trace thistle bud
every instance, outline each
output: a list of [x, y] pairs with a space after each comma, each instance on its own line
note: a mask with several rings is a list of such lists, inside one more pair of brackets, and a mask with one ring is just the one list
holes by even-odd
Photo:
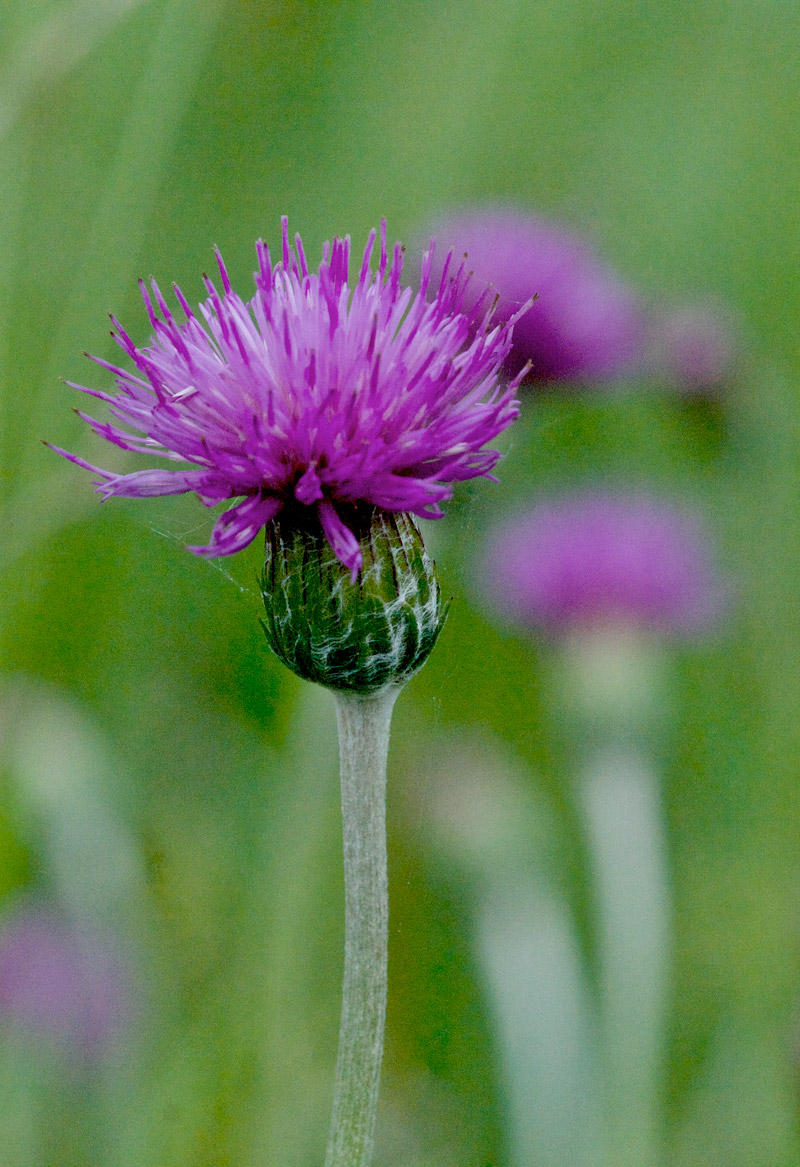
[[262, 622], [269, 645], [282, 662], [300, 677], [334, 689], [370, 694], [392, 685], [401, 686], [423, 666], [438, 637], [446, 617], [434, 568], [412, 516], [373, 508], [359, 512], [353, 526], [362, 553], [362, 566], [355, 578], [334, 552], [318, 523], [302, 523], [296, 514], [283, 513], [267, 526], [265, 566], [261, 585], [267, 616]]

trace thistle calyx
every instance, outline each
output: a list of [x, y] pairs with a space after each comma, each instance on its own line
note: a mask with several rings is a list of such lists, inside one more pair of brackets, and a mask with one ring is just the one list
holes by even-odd
[[358, 515], [353, 527], [363, 556], [362, 567], [353, 581], [350, 570], [337, 558], [318, 522], [301, 522], [296, 514], [280, 514], [266, 529], [266, 555], [261, 587], [267, 617], [262, 622], [269, 645], [282, 662], [300, 677], [333, 689], [372, 694], [390, 686], [402, 686], [424, 663], [437, 640], [446, 616], [433, 566], [412, 515], [369, 508]]

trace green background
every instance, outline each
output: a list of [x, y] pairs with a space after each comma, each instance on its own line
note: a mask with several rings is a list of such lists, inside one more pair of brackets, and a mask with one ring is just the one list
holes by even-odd
[[[84, 404], [59, 378], [109, 387], [82, 350], [110, 358], [109, 310], [142, 342], [149, 334], [135, 279], [151, 274], [197, 301], [218, 243], [237, 287], [247, 295], [259, 235], [275, 246], [284, 212], [313, 257], [331, 234], [351, 233], [356, 251], [383, 215], [391, 236], [415, 243], [443, 210], [499, 200], [558, 217], [585, 231], [652, 302], [715, 298], [736, 313], [742, 350], [737, 379], [720, 405], [683, 401], [647, 387], [527, 395], [496, 486], [481, 482], [461, 491], [430, 539], [453, 608], [434, 656], [398, 703], [390, 768], [391, 986], [377, 1167], [516, 1167], [501, 1072], [502, 1056], [473, 934], [477, 882], [428, 822], [429, 788], [441, 759], [477, 734], [492, 756], [513, 756], [529, 794], [555, 823], [540, 859], [576, 919], [587, 976], [593, 978], [592, 890], [571, 787], [578, 752], [573, 719], [559, 702], [557, 649], [494, 623], [475, 601], [471, 570], [485, 529], [515, 501], [584, 478], [662, 488], [705, 507], [734, 596], [724, 626], [701, 643], [671, 651], [663, 728], [655, 745], [673, 890], [674, 935], [656, 1161], [688, 1167], [777, 1167], [798, 1164], [798, 820], [800, 375], [800, 7], [770, 0], [530, 0], [307, 3], [209, 0], [6, 1], [0, 19], [0, 908], [30, 887], [91, 909], [117, 934], [139, 971], [141, 1001], [130, 1039], [104, 1068], [83, 1076], [7, 1034], [2, 1051], [0, 1141], [8, 1167], [298, 1165], [322, 1162], [336, 1045], [342, 916], [335, 730], [327, 694], [304, 687], [270, 656], [259, 628], [258, 546], [215, 566], [187, 554], [181, 544], [206, 538], [210, 518], [195, 499], [98, 502], [87, 476], [39, 444], [44, 438], [109, 467], [130, 466], [71, 413]], [[628, 1166], [612, 1145], [605, 1163]]]

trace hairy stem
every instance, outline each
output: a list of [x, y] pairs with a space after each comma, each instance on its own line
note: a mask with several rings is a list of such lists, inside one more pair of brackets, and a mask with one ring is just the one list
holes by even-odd
[[332, 1117], [325, 1167], [368, 1167], [372, 1157], [380, 1072], [383, 1051], [388, 961], [388, 898], [385, 816], [387, 759], [391, 713], [400, 688], [392, 687], [370, 696], [334, 690], [340, 746], [345, 892], [345, 959], [341, 1021]]

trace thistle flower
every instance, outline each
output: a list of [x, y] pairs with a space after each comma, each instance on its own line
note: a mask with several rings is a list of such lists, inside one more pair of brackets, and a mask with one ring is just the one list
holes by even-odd
[[583, 491], [552, 498], [515, 517], [494, 532], [487, 551], [483, 588], [494, 606], [517, 621], [555, 631], [601, 624], [628, 625], [642, 629], [677, 634], [691, 633], [709, 623], [718, 612], [723, 591], [710, 555], [708, 535], [697, 516], [662, 499], [641, 493]]
[[[669, 637], [696, 634], [718, 615], [723, 593], [709, 550], [710, 538], [698, 515], [654, 494], [577, 490], [539, 503], [496, 530], [487, 551], [484, 584], [490, 603], [527, 628], [536, 625], [555, 636], [553, 687], [558, 719], [566, 730], [577, 763], [573, 791], [593, 892], [593, 928], [598, 959], [594, 1001], [598, 1022], [597, 1063], [583, 1089], [598, 1088], [600, 1126], [588, 1125], [587, 1148], [604, 1143], [615, 1162], [656, 1163], [662, 1154], [659, 1104], [664, 1092], [664, 1052], [668, 1023], [670, 953], [672, 945], [672, 886], [657, 769], [647, 755], [664, 755], [675, 692], [668, 664]], [[516, 1050], [516, 1035], [525, 1028], [530, 993], [518, 997], [506, 1038]]]
[[5, 922], [0, 932], [0, 1018], [20, 1032], [47, 1040], [79, 1058], [92, 1060], [100, 1056], [119, 1037], [131, 1018], [132, 1005], [130, 977], [122, 958], [107, 938], [84, 925], [76, 925], [53, 906], [34, 902], [21, 905]]
[[[530, 361], [530, 378], [535, 381], [572, 380], [594, 381], [617, 377], [629, 370], [638, 355], [643, 335], [643, 312], [636, 296], [600, 258], [586, 240], [555, 222], [505, 207], [466, 212], [441, 220], [436, 227], [437, 237], [457, 254], [466, 253], [466, 263], [472, 274], [465, 303], [470, 303], [490, 287], [499, 295], [496, 317], [505, 320], [518, 315], [512, 350], [505, 369], [514, 374]], [[537, 301], [527, 311], [519, 308], [535, 293]], [[434, 264], [433, 283], [442, 276], [442, 266]]]
[[188, 548], [199, 555], [218, 556], [237, 553], [280, 514], [296, 516], [301, 527], [315, 522], [354, 582], [364, 558], [358, 532], [365, 508], [438, 519], [455, 482], [490, 473], [500, 455], [482, 448], [517, 417], [516, 385], [502, 386], [498, 373], [511, 348], [512, 312], [494, 324], [489, 295], [467, 296], [468, 274], [445, 258], [436, 292], [428, 303], [434, 248], [423, 257], [420, 292], [401, 287], [403, 249], [396, 243], [390, 260], [383, 223], [378, 272], [370, 270], [376, 232], [370, 234], [356, 284], [348, 286], [350, 237], [325, 244], [318, 272], [310, 272], [299, 235], [293, 251], [284, 217], [282, 259], [274, 266], [264, 242], [258, 242], [254, 297], [246, 302], [234, 292], [221, 256], [217, 253], [222, 292], [206, 277], [207, 298], [196, 315], [178, 288], [174, 290], [186, 321], [176, 320], [155, 282], [141, 288], [154, 336], [140, 348], [113, 318], [115, 340], [137, 368], [135, 374], [93, 357], [116, 377], [117, 393], [73, 386], [108, 403], [111, 415], [129, 429], [80, 414], [96, 432], [124, 450], [159, 456], [182, 466], [175, 469], [145, 469], [123, 474], [103, 470], [61, 449], [59, 453], [93, 473], [101, 496], [143, 497], [195, 492], [207, 506], [238, 498], [217, 520], [207, 545]]
[[390, 260], [383, 223], [378, 271], [370, 269], [376, 232], [369, 236], [356, 284], [349, 287], [349, 237], [324, 245], [320, 269], [310, 272], [299, 235], [292, 250], [284, 217], [282, 259], [273, 266], [268, 249], [258, 242], [254, 297], [246, 303], [234, 291], [219, 253], [222, 293], [206, 278], [208, 297], [196, 316], [177, 286], [174, 290], [186, 321], [176, 321], [155, 282], [141, 290], [155, 335], [140, 349], [115, 321], [115, 338], [137, 369], [136, 374], [94, 358], [116, 376], [117, 394], [73, 386], [102, 399], [126, 429], [82, 415], [95, 431], [125, 450], [162, 456], [182, 467], [114, 474], [60, 449], [59, 453], [95, 474], [100, 495], [139, 497], [195, 492], [206, 505], [240, 499], [218, 518], [208, 545], [189, 549], [205, 556], [234, 554], [267, 528], [262, 592], [268, 614], [263, 627], [272, 650], [295, 672], [332, 690], [339, 727], [345, 880], [345, 962], [341, 1029], [326, 1167], [367, 1167], [371, 1161], [386, 1008], [388, 919], [385, 807], [386, 766], [392, 706], [404, 682], [423, 665], [444, 623], [438, 585], [413, 517], [438, 518], [455, 482], [489, 475], [500, 454], [483, 448], [516, 418], [518, 377], [506, 385], [499, 372], [511, 349], [513, 322], [529, 305], [495, 323], [489, 292], [466, 301], [468, 275], [447, 258], [430, 302], [433, 245], [423, 258], [419, 292], [401, 286], [403, 248], [396, 243]]

